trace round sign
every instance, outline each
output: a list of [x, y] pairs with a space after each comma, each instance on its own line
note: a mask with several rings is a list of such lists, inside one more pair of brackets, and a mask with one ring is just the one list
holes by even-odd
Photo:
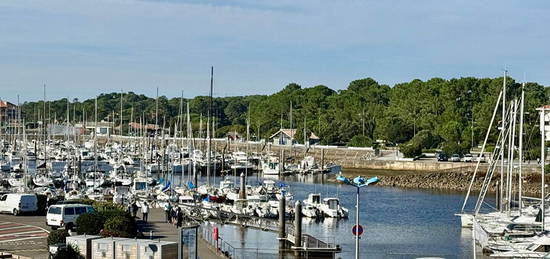
[[360, 225], [354, 225], [352, 229], [352, 231], [353, 235], [360, 236], [362, 235], [363, 231], [363, 227]]

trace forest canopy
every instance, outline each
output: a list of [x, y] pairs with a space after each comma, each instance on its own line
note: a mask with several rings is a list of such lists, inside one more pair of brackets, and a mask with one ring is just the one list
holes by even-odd
[[[370, 146], [378, 140], [383, 140], [389, 144], [402, 144], [411, 150], [440, 148], [452, 152], [466, 152], [482, 142], [491, 118], [495, 103], [503, 84], [503, 78], [479, 78], [467, 77], [456, 79], [433, 78], [427, 81], [415, 80], [390, 86], [379, 83], [371, 78], [351, 81], [346, 89], [335, 91], [323, 85], [306, 88], [292, 82], [273, 95], [260, 95], [225, 97], [214, 97], [212, 105], [217, 137], [225, 136], [229, 131], [245, 134], [248, 118], [250, 122], [251, 139], [265, 139], [281, 128], [297, 128], [295, 140], [303, 143], [304, 127], [307, 137], [311, 132], [320, 137], [321, 144], [359, 146]], [[158, 108], [158, 125], [174, 128], [180, 115], [180, 99], [183, 103], [183, 117], [189, 103], [194, 132], [200, 129], [199, 120], [206, 121], [210, 99], [206, 96], [198, 96], [191, 99], [171, 98], [160, 96]], [[536, 83], [525, 83], [525, 141], [527, 148], [536, 146], [541, 140], [536, 126], [538, 117], [535, 109], [547, 103], [549, 95], [548, 88]], [[132, 120], [138, 123], [140, 119], [155, 124], [156, 105], [155, 98], [131, 92], [122, 93], [122, 108], [123, 128]], [[114, 121], [115, 125], [120, 125], [120, 93], [108, 93], [97, 96], [99, 120]], [[82, 100], [74, 99], [69, 102], [70, 121], [94, 121], [94, 99]], [[46, 102], [46, 118], [63, 122], [66, 116], [68, 99], [63, 99]], [[43, 113], [43, 102], [25, 102], [22, 106], [22, 113], [27, 122], [40, 120]], [[522, 85], [511, 78], [507, 78], [507, 101], [519, 99]], [[489, 139], [494, 143], [498, 136], [495, 132]]]

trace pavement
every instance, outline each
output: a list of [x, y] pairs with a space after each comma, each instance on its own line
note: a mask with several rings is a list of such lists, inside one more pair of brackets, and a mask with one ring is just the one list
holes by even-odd
[[49, 230], [45, 223], [45, 216], [31, 216], [25, 215], [17, 216], [0, 214], [0, 252], [7, 252], [18, 255], [37, 259], [48, 258], [47, 237]]
[[[178, 229], [172, 224], [166, 223], [165, 219], [165, 215], [163, 210], [159, 208], [150, 209], [147, 223], [141, 220], [142, 215], [139, 211], [137, 221], [139, 230], [141, 231], [146, 238], [160, 239], [166, 241], [171, 241], [178, 242]], [[203, 239], [199, 237], [198, 250], [198, 254], [199, 258], [204, 259], [213, 259], [226, 258], [216, 252], [216, 249]]]
[[[4, 214], [0, 214], [0, 252], [8, 252], [14, 254], [31, 258], [42, 259], [48, 258], [47, 236], [50, 229], [46, 224], [46, 216], [38, 216], [24, 215], [16, 216]], [[178, 242], [178, 229], [173, 225], [165, 222], [164, 217], [164, 211], [161, 209], [150, 209], [149, 217], [149, 221], [146, 223], [141, 220], [141, 213], [138, 213], [138, 217], [137, 221], [139, 230], [144, 234], [145, 238], [149, 238], [152, 230], [152, 237], [160, 240]], [[224, 257], [218, 254], [210, 244], [201, 238], [199, 238], [198, 250], [198, 254], [201, 259], [218, 259]]]

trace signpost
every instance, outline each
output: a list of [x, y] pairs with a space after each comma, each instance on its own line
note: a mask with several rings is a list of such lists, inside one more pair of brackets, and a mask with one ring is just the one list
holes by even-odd
[[361, 236], [363, 233], [363, 229], [362, 225], [354, 225], [352, 228], [352, 234], [356, 236]]
[[355, 236], [355, 258], [358, 259], [360, 258], [359, 253], [359, 236], [363, 233], [363, 229], [359, 222], [359, 215], [360, 217], [359, 208], [359, 200], [360, 202], [359, 196], [360, 192], [359, 191], [361, 187], [365, 187], [372, 184], [376, 184], [379, 180], [376, 176], [368, 179], [362, 178], [364, 177], [359, 176], [353, 179], [347, 178], [341, 175], [337, 175], [337, 180], [343, 183], [348, 184], [353, 186], [357, 188], [356, 197], [356, 223], [352, 230], [352, 231]]
[[198, 259], [198, 229], [199, 225], [193, 225], [191, 226], [185, 226], [180, 229], [179, 237], [179, 241], [178, 258], [181, 259]]

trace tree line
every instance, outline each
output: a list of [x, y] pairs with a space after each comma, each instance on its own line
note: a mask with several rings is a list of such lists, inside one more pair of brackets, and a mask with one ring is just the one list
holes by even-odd
[[[351, 81], [346, 89], [336, 91], [323, 85], [305, 88], [295, 83], [289, 84], [273, 95], [257, 95], [213, 98], [212, 103], [216, 137], [223, 137], [229, 132], [236, 132], [242, 136], [246, 134], [248, 124], [251, 139], [266, 139], [281, 128], [297, 128], [295, 139], [299, 142], [304, 142], [304, 128], [307, 137], [311, 132], [320, 137], [322, 144], [355, 146], [370, 146], [379, 144], [378, 140], [384, 140], [386, 145], [398, 145], [410, 155], [418, 153], [418, 149], [442, 149], [449, 153], [465, 153], [482, 142], [491, 118], [492, 112], [503, 84], [503, 77], [493, 78], [464, 77], [456, 79], [433, 78], [427, 81], [415, 80], [391, 86], [379, 83], [371, 78]], [[185, 106], [189, 103], [194, 136], [205, 136], [209, 96], [198, 96], [190, 99], [177, 97], [169, 98], [161, 95], [158, 99], [158, 117], [156, 111], [156, 99], [131, 92], [122, 93], [122, 112], [123, 130], [129, 121], [153, 123], [158, 120], [158, 125], [173, 128], [176, 124], [185, 127], [179, 120], [185, 121]], [[94, 121], [94, 99], [81, 100], [65, 98], [46, 102], [46, 114], [43, 110], [44, 102], [25, 102], [22, 106], [22, 112], [26, 122], [42, 120], [44, 113], [51, 122], [55, 117], [59, 123], [65, 121], [68, 100], [70, 121]], [[524, 144], [529, 156], [536, 157], [540, 139], [538, 129], [538, 114], [535, 109], [547, 103], [550, 94], [549, 89], [537, 83], [525, 83]], [[120, 124], [121, 93], [108, 93], [97, 96], [99, 119]], [[513, 100], [520, 97], [522, 85], [511, 78], [507, 78], [507, 101]], [[494, 130], [489, 142], [494, 144], [499, 134]], [[180, 101], [183, 102], [183, 118], [180, 117]], [[200, 126], [201, 118], [204, 125]]]

